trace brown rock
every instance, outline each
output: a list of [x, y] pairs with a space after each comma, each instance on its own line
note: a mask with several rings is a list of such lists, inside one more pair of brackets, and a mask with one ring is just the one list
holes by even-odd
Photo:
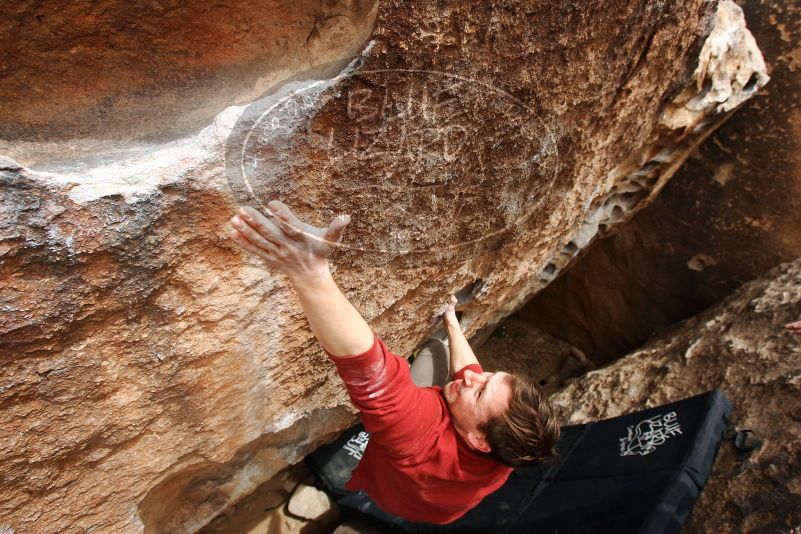
[[537, 381], [546, 393], [550, 394], [563, 386], [565, 381], [580, 375], [594, 367], [583, 355], [573, 347], [535, 328], [528, 322], [518, 319], [513, 316], [505, 320], [476, 351], [483, 368], [488, 371], [503, 371], [529, 377]]
[[766, 2], [747, 0], [741, 3], [749, 26], [762, 49], [772, 77], [768, 87], [729, 119], [674, 176], [657, 199], [616, 234], [591, 249], [583, 259], [520, 312], [523, 319], [580, 348], [599, 363], [607, 363], [641, 345], [656, 331], [703, 310], [731, 293], [736, 288], [779, 264], [801, 256], [801, 138], [798, 127], [801, 110], [801, 78], [798, 71], [801, 54], [801, 12], [798, 2]]
[[801, 337], [783, 329], [783, 325], [801, 316], [801, 258], [772, 270], [766, 277], [747, 284], [717, 306], [683, 323], [637, 351], [600, 370], [589, 373], [550, 398], [566, 422], [579, 423], [611, 417], [681, 399], [715, 388], [721, 388], [733, 404], [732, 421], [737, 429], [751, 429], [762, 443], [761, 447], [745, 456], [737, 453], [730, 442], [723, 442], [711, 475], [683, 532], [693, 533], [720, 532], [787, 531], [801, 524], [801, 495], [798, 484], [801, 461], [801, 429], [796, 418], [801, 411]]
[[[254, 21], [186, 3], [159, 17], [113, 3], [61, 8], [52, 2], [7, 6], [2, 24], [32, 29], [5, 65], [18, 76], [3, 78], [2, 95], [18, 104], [2, 150], [22, 163], [0, 160], [0, 279], [0, 407], [0, 518], [19, 532], [194, 532], [281, 470], [355, 420], [342, 387], [306, 324], [287, 281], [240, 252], [226, 237], [228, 217], [242, 201], [259, 206], [276, 195], [317, 225], [342, 211], [354, 217], [336, 266], [339, 284], [394, 351], [407, 354], [424, 340], [449, 293], [471, 286], [463, 320], [469, 335], [488, 330], [551, 280], [601, 229], [618, 224], [647, 204], [708, 129], [765, 81], [759, 53], [747, 39], [734, 40], [722, 55], [709, 50], [721, 35], [746, 35], [730, 3], [722, 19], [707, 0], [642, 1], [559, 3], [544, 1], [509, 3], [386, 2], [379, 5], [370, 42], [349, 66], [373, 8], [356, 2], [296, 14], [306, 36], [283, 19]], [[246, 107], [222, 108], [264, 89], [254, 76], [285, 80]], [[275, 59], [261, 65], [260, 47], [282, 46], [291, 41]], [[46, 89], [42, 97], [13, 87], [25, 78]], [[318, 63], [328, 56], [342, 60], [331, 70]], [[72, 66], [82, 76], [54, 76]], [[166, 139], [147, 138], [151, 131], [165, 132]]]
[[220, 4], [199, 4], [185, 0], [139, 7], [121, 0], [79, 0], [66, 5], [55, 0], [7, 3], [0, 7], [0, 62], [4, 70], [0, 82], [0, 99], [5, 103], [0, 138], [9, 141], [6, 148], [12, 156], [34, 164], [58, 166], [68, 159], [75, 165], [79, 158], [98, 157], [98, 153], [132, 149], [186, 136], [208, 125], [215, 115], [231, 104], [246, 104], [278, 82], [298, 72], [311, 69], [323, 73], [339, 68], [362, 49], [376, 17], [376, 2], [362, 0], [325, 2], [306, 0], [233, 0]]
[[298, 517], [309, 520], [316, 520], [326, 515], [330, 515], [335, 511], [336, 506], [328, 495], [324, 492], [312, 486], [301, 484], [295, 490], [288, 503], [288, 511], [292, 514]]
[[287, 514], [284, 507], [280, 507], [269, 511], [261, 517], [256, 524], [243, 531], [238, 531], [244, 534], [297, 534], [301, 533], [306, 534], [323, 534], [326, 530], [315, 529], [314, 525], [304, 520], [293, 517]]
[[310, 476], [310, 472], [302, 461], [282, 471], [277, 475], [263, 483], [254, 491], [241, 500], [231, 505], [198, 532], [202, 534], [238, 534], [248, 532], [282, 532], [289, 528], [297, 531], [307, 525], [305, 521], [290, 517], [285, 514], [286, 504], [292, 494], [292, 490]]
[[380, 534], [380, 531], [365, 523], [355, 520], [351, 520], [337, 527], [333, 534]]

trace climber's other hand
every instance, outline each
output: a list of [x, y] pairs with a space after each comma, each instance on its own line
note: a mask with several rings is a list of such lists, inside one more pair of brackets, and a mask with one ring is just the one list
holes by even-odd
[[784, 325], [784, 328], [792, 332], [799, 334], [801, 334], [801, 321], [798, 321], [790, 323]]
[[457, 303], [457, 298], [453, 295], [451, 295], [447, 304], [445, 311], [443, 315], [443, 321], [446, 326], [455, 326], [460, 325], [456, 316], [455, 307]]

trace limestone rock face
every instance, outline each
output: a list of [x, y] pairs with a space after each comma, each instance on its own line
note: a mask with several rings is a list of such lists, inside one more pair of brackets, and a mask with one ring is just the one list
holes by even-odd
[[801, 159], [798, 117], [801, 112], [801, 77], [798, 65], [801, 54], [801, 2], [767, 2], [741, 1], [748, 25], [758, 41], [770, 71], [771, 83], [706, 141], [669, 182], [657, 199], [620, 231], [591, 249], [579, 263], [521, 310], [522, 318], [579, 347], [599, 363], [607, 363], [641, 345], [658, 329], [695, 314], [728, 295], [733, 289], [778, 265], [801, 256]]
[[778, 267], [759, 280], [749, 283], [715, 307], [679, 325], [637, 351], [600, 370], [589, 373], [551, 398], [566, 422], [579, 423], [611, 417], [681, 399], [715, 388], [721, 388], [733, 403], [732, 422], [739, 429], [751, 429], [762, 443], [761, 447], [747, 455], [738, 454], [730, 441], [723, 443], [709, 480], [684, 531], [692, 533], [721, 532], [784, 531], [801, 523], [801, 406], [801, 336], [783, 330], [782, 325], [801, 317], [801, 259]]
[[[192, 532], [355, 419], [343, 389], [309, 330], [286, 279], [243, 254], [227, 238], [227, 220], [241, 202], [259, 207], [278, 196], [314, 225], [348, 212], [354, 220], [336, 260], [338, 281], [378, 334], [399, 354], [409, 353], [436, 327], [448, 293], [460, 292], [467, 335], [488, 330], [546, 284], [599, 233], [647, 205], [701, 137], [768, 79], [735, 5], [702, 0], [557, 3], [543, 2], [385, 2], [377, 6], [356, 2], [274, 4], [278, 19], [260, 18], [256, 3], [239, 3], [250, 17], [179, 3], [161, 17], [128, 9], [114, 1], [67, 16], [53, 1], [5, 8], [3, 24], [32, 29], [3, 67], [26, 75], [4, 80], [0, 90], [17, 104], [4, 137], [2, 170], [0, 362], [0, 527], [23, 532]], [[98, 29], [90, 37], [78, 31], [60, 42], [66, 20]], [[48, 89], [20, 96], [20, 79]], [[57, 76], [75, 63], [78, 75]], [[182, 27], [180, 14], [196, 17]], [[170, 67], [150, 64], [166, 58]]]

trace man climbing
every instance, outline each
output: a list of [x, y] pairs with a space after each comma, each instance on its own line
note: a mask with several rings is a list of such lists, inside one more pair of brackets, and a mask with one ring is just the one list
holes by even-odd
[[[501, 372], [484, 372], [462, 332], [455, 314], [456, 299], [451, 297], [443, 318], [448, 332], [450, 353], [443, 342], [432, 338], [420, 352], [410, 371], [407, 361], [391, 353], [334, 283], [327, 258], [341, 240], [350, 216], [337, 216], [327, 228], [316, 228], [302, 222], [282, 202], [272, 201], [268, 206], [272, 221], [251, 207], [243, 207], [231, 221], [233, 229], [230, 236], [240, 247], [264, 260], [269, 267], [283, 271], [296, 292], [314, 334], [335, 365], [355, 407], [360, 411], [364, 427], [372, 435], [364, 455], [346, 488], [365, 491], [382, 510], [411, 521], [444, 524], [456, 520], [505, 483], [513, 468], [552, 458], [560, 430], [553, 412], [535, 383], [528, 378]], [[445, 384], [449, 374], [453, 380]]]

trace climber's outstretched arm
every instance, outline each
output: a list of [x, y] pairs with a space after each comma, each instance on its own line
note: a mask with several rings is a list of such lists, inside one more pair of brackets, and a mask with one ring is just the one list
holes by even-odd
[[457, 303], [457, 298], [452, 294], [443, 317], [443, 321], [446, 326], [449, 339], [450, 359], [450, 366], [449, 373], [451, 377], [458, 371], [469, 365], [479, 363], [461, 328], [460, 324], [456, 316], [455, 307]]
[[330, 271], [328, 257], [341, 240], [345, 228], [350, 221], [350, 217], [346, 215], [335, 218], [326, 229], [313, 227], [300, 221], [284, 203], [273, 201], [267, 205], [274, 219], [270, 220], [252, 207], [242, 207], [230, 221], [234, 229], [229, 236], [245, 250], [261, 258], [269, 266], [285, 273], [298, 295], [304, 312], [310, 324], [312, 331], [326, 351], [335, 356], [348, 356], [361, 354], [372, 347], [374, 339], [371, 328], [347, 299], [335, 283]]

